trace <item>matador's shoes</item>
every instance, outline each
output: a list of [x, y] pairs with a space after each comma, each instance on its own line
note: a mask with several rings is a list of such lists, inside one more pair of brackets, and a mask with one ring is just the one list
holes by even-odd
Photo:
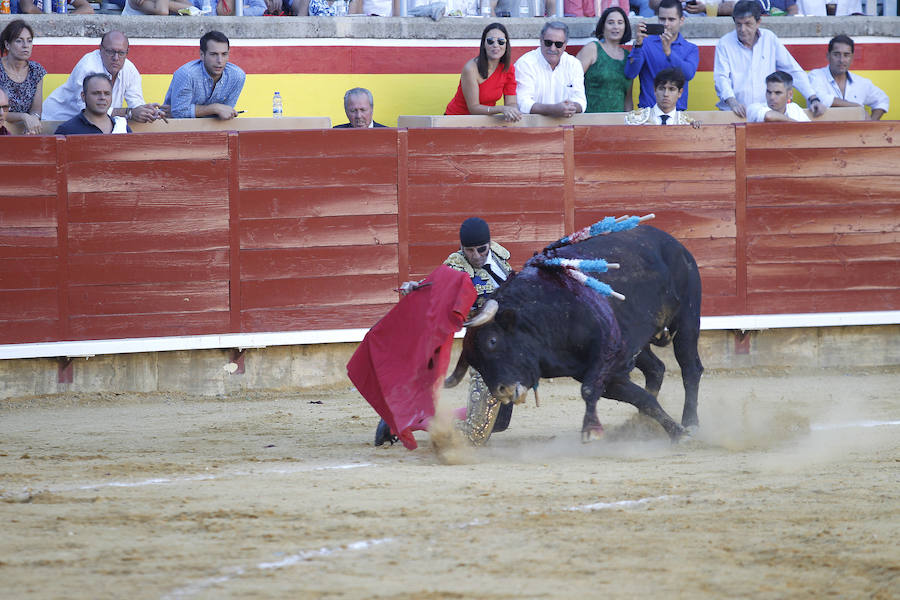
[[384, 419], [381, 419], [376, 429], [374, 444], [376, 446], [381, 446], [386, 442], [390, 442], [391, 446], [400, 439], [398, 437], [392, 434], [389, 426]]

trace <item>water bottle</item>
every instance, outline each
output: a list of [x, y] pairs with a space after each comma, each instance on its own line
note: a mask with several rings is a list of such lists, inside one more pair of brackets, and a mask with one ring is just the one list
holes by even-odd
[[282, 98], [277, 90], [273, 95], [272, 112], [274, 118], [281, 118], [283, 115], [283, 105]]
[[490, 0], [481, 0], [480, 8], [480, 12], [481, 16], [487, 18], [491, 16]]
[[201, 7], [201, 14], [204, 16], [211, 16], [213, 11], [210, 0], [203, 0]]
[[530, 12], [529, 10], [530, 0], [520, 0], [519, 9], [519, 17], [528, 17]]

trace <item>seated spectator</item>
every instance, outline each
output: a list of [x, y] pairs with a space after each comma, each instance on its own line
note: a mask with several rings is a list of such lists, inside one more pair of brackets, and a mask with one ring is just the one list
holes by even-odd
[[834, 107], [849, 106], [864, 106], [870, 109], [869, 120], [879, 120], [889, 110], [889, 99], [886, 93], [877, 87], [868, 79], [857, 74], [852, 74], [849, 70], [853, 62], [855, 47], [854, 41], [848, 36], [841, 34], [830, 40], [828, 47], [828, 66], [810, 71], [809, 75], [811, 83], [826, 106]]
[[540, 46], [522, 56], [515, 64], [517, 99], [520, 112], [524, 114], [539, 114], [556, 117], [570, 117], [578, 113], [582, 113], [587, 105], [584, 88], [584, 74], [581, 63], [574, 57], [567, 53], [565, 49], [568, 42], [568, 26], [560, 21], [552, 21], [544, 24], [540, 34]]
[[[799, 7], [796, 0], [757, 0], [760, 6], [762, 14], [774, 16], [792, 16], [799, 14]], [[695, 0], [684, 5], [684, 11], [691, 16], [703, 16], [707, 15], [707, 10], [706, 3], [702, 0]], [[728, 0], [724, 2], [716, 3], [716, 15], [721, 16], [728, 16], [732, 15], [736, 1], [732, 0]], [[650, 6], [654, 6], [654, 3], [658, 4], [661, 0], [650, 0]]]
[[595, 36], [600, 40], [585, 44], [576, 56], [584, 70], [584, 85], [587, 102], [585, 112], [591, 113], [631, 111], [633, 109], [632, 86], [633, 79], [625, 76], [625, 67], [630, 52], [622, 46], [631, 40], [631, 30], [628, 16], [621, 7], [609, 7], [602, 13], [595, 30]]
[[0, 86], [0, 135], [11, 135], [7, 128], [5, 127], [6, 123], [6, 116], [9, 111], [9, 99], [5, 90]]
[[244, 71], [229, 61], [230, 43], [227, 37], [219, 31], [210, 31], [200, 38], [200, 59], [185, 64], [175, 71], [163, 104], [170, 107], [171, 115], [176, 118], [214, 117], [226, 120], [236, 117], [238, 113], [234, 108], [242, 90], [245, 79]]
[[684, 125], [689, 124], [696, 128], [700, 128], [700, 123], [685, 113], [677, 109], [677, 102], [683, 91], [685, 83], [685, 75], [679, 68], [670, 67], [660, 71], [654, 78], [654, 87], [656, 102], [652, 107], [645, 107], [626, 114], [625, 123], [629, 125]]
[[[77, 115], [85, 106], [82, 98], [83, 80], [87, 75], [95, 73], [105, 73], [113, 83], [110, 116], [123, 116], [130, 120], [141, 122], [151, 122], [163, 117], [167, 108], [155, 103], [146, 104], [143, 97], [141, 77], [133, 63], [126, 58], [129, 51], [129, 41], [123, 33], [118, 31], [110, 31], [103, 35], [98, 49], [84, 55], [75, 66], [68, 79], [51, 93], [43, 104], [43, 115], [46, 120], [57, 121], [65, 121]], [[127, 102], [128, 108], [123, 107], [123, 102]]]
[[401, 13], [402, 2], [407, 0], [351, 0], [349, 7], [349, 14], [361, 14], [371, 16], [383, 16], [387, 17], [394, 16], [399, 16]]
[[[483, 115], [502, 114], [506, 121], [519, 121], [522, 115], [517, 106], [515, 69], [511, 64], [511, 47], [506, 27], [499, 23], [491, 23], [483, 30], [479, 55], [464, 64], [456, 94], [447, 106], [445, 115]], [[502, 98], [504, 104], [497, 107], [497, 102]]]
[[112, 82], [105, 73], [94, 73], [86, 76], [83, 81], [83, 100], [85, 107], [79, 114], [58, 126], [54, 134], [61, 135], [90, 134], [131, 133], [130, 129], [125, 118], [119, 116], [111, 117], [108, 113], [112, 99]]
[[42, 65], [30, 59], [33, 47], [33, 29], [20, 18], [9, 22], [0, 35], [0, 87], [5, 89], [8, 97], [9, 109], [5, 119], [12, 123], [21, 123], [25, 134], [34, 135], [41, 134], [42, 93], [43, 81], [46, 71]]
[[340, 12], [337, 5], [342, 5], [344, 0], [296, 0], [299, 6], [297, 14], [300, 16], [339, 16]]
[[[243, 16], [263, 16], [268, 9], [268, 7], [265, 0], [243, 0]], [[234, 15], [236, 0], [215, 0], [215, 14], [218, 16], [230, 16]], [[195, 0], [195, 6], [200, 7], [201, 0]]]
[[766, 104], [756, 103], [747, 106], [747, 122], [797, 121], [802, 122], [810, 121], [804, 110], [792, 102], [793, 94], [793, 79], [790, 74], [782, 71], [775, 71], [766, 77]]
[[741, 0], [735, 5], [732, 17], [735, 29], [719, 39], [716, 45], [713, 76], [716, 92], [720, 99], [716, 106], [721, 110], [731, 110], [739, 117], [745, 118], [748, 104], [765, 102], [764, 90], [766, 74], [776, 71], [783, 71], [791, 75], [798, 90], [806, 97], [809, 106], [815, 116], [820, 116], [828, 109], [819, 99], [809, 81], [808, 76], [772, 31], [760, 28], [761, 10], [758, 0]]
[[366, 88], [357, 87], [349, 90], [345, 93], [344, 100], [345, 113], [349, 122], [347, 123], [334, 126], [334, 128], [362, 128], [385, 127], [384, 125], [373, 121], [373, 117], [374, 101], [372, 93]]
[[[43, 7], [45, 2], [49, 2], [52, 0], [18, 0], [18, 11], [13, 6], [11, 12], [25, 14], [42, 14], [44, 11]], [[93, 14], [94, 10], [88, 0], [72, 0], [68, 3], [72, 4], [73, 10], [66, 10], [70, 14]]]
[[157, 15], [161, 16], [178, 14], [179, 10], [190, 7], [195, 5], [191, 1], [187, 0], [126, 0], [121, 14], [124, 16], [135, 15]]

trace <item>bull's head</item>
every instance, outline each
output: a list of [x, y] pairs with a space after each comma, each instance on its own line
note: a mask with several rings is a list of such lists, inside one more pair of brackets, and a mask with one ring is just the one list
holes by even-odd
[[464, 324], [468, 328], [463, 343], [463, 349], [453, 373], [445, 381], [445, 387], [453, 387], [461, 381], [468, 367], [472, 366], [480, 373], [493, 396], [504, 403], [523, 403], [528, 390], [536, 385], [540, 376], [538, 354], [533, 347], [531, 338], [518, 329], [520, 319], [515, 309], [501, 307], [497, 300], [489, 299], [481, 311]]

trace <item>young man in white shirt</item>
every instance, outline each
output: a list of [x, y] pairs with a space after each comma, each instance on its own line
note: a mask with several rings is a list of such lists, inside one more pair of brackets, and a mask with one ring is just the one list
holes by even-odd
[[684, 125], [689, 124], [698, 129], [701, 123], [690, 117], [685, 113], [676, 109], [677, 103], [682, 94], [685, 83], [685, 75], [679, 68], [669, 67], [658, 72], [654, 79], [654, 88], [656, 103], [651, 107], [642, 108], [626, 114], [625, 123], [629, 125]]
[[809, 76], [811, 82], [826, 106], [836, 107], [849, 106], [864, 106], [870, 109], [869, 120], [879, 120], [889, 110], [889, 99], [886, 93], [874, 85], [871, 80], [849, 71], [853, 61], [855, 48], [854, 42], [849, 36], [842, 34], [831, 39], [828, 46], [828, 66], [810, 71]]
[[810, 120], [803, 109], [791, 101], [793, 96], [793, 79], [790, 74], [782, 71], [775, 71], [766, 77], [766, 104], [759, 103], [751, 104], [747, 109], [747, 122], [775, 122], [779, 121], [796, 122], [809, 122]]
[[553, 21], [545, 24], [541, 30], [539, 47], [523, 55], [515, 64], [517, 91], [517, 102], [520, 111], [525, 114], [538, 114], [557, 117], [570, 117], [585, 110], [587, 103], [584, 87], [584, 73], [580, 61], [566, 52], [568, 37], [568, 26], [561, 22]]

